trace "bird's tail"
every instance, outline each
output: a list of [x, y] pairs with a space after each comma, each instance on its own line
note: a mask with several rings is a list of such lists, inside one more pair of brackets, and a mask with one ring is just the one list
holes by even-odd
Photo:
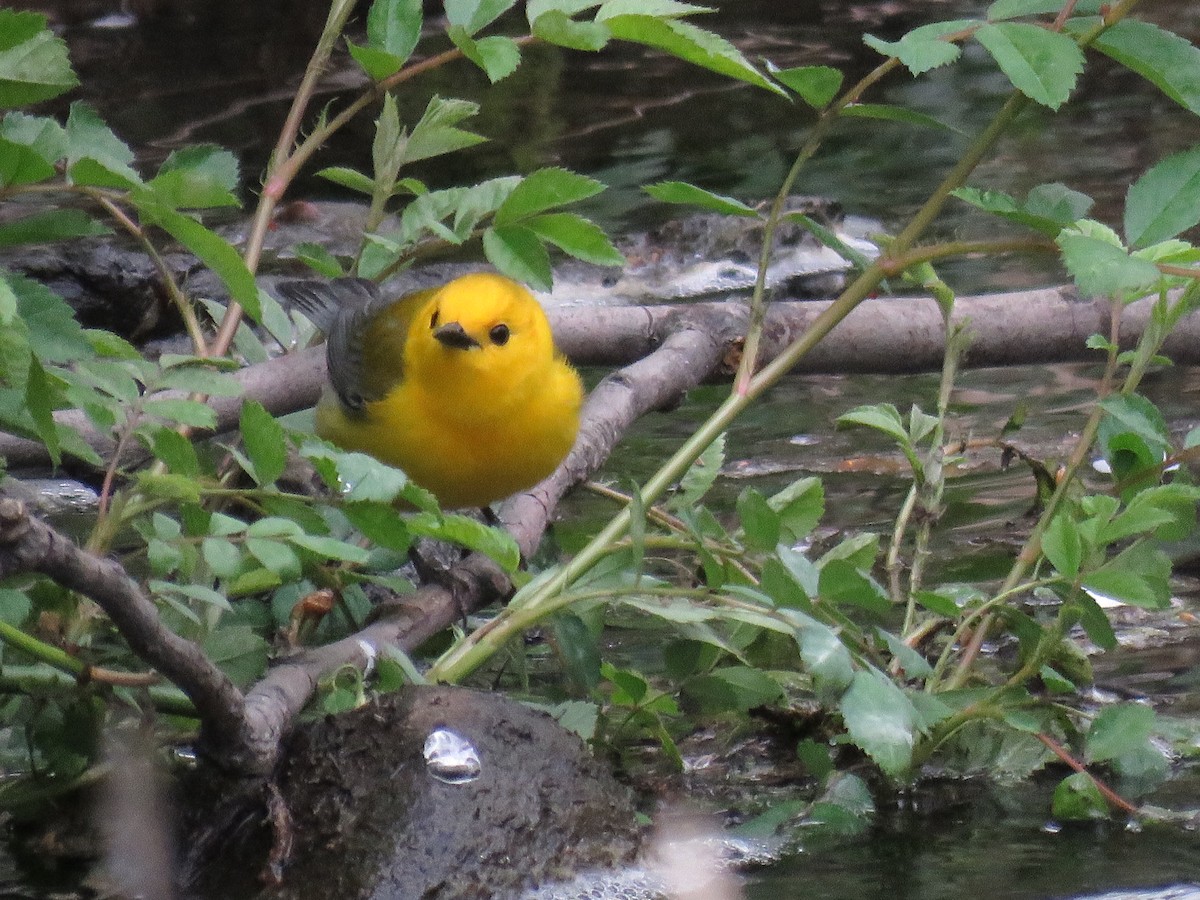
[[330, 281], [308, 280], [282, 281], [275, 285], [276, 292], [290, 305], [300, 310], [323, 333], [328, 335], [340, 313], [367, 309], [378, 297], [376, 285], [370, 280], [346, 277]]

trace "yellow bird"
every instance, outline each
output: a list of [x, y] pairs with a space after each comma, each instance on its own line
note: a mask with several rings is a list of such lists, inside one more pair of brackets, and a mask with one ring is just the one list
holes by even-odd
[[483, 506], [534, 485], [552, 472], [569, 451], [577, 434], [583, 390], [579, 377], [554, 346], [549, 323], [540, 305], [523, 286], [494, 273], [464, 275], [442, 286], [391, 299], [382, 296], [374, 283], [360, 279], [283, 282], [278, 289], [326, 334], [329, 383], [316, 409], [316, 433], [345, 449], [361, 451], [404, 470], [414, 482], [434, 493], [445, 508]]

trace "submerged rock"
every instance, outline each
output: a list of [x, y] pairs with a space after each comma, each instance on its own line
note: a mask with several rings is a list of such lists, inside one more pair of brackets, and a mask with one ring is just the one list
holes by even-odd
[[[455, 688], [417, 686], [301, 728], [293, 740], [278, 784], [291, 815], [292, 848], [278, 885], [254, 893], [267, 856], [265, 829], [231, 854], [225, 851], [208, 867], [200, 897], [258, 897], [273, 900], [407, 900], [411, 898], [469, 898], [517, 896], [530, 885], [565, 878], [582, 869], [617, 865], [634, 857], [639, 838], [630, 794], [589, 753], [581, 741], [546, 715], [504, 697]], [[445, 731], [464, 743], [453, 750], [475, 760], [467, 777], [445, 778]]]

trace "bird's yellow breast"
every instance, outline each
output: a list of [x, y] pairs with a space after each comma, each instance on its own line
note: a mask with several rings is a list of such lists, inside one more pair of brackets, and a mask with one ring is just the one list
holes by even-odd
[[[495, 275], [473, 275], [455, 280], [436, 292], [425, 292], [414, 302], [401, 300], [375, 317], [363, 336], [368, 381], [374, 369], [390, 364], [403, 372], [382, 397], [353, 410], [328, 390], [317, 408], [317, 433], [344, 448], [361, 451], [403, 469], [413, 481], [433, 492], [445, 507], [482, 506], [531, 486], [549, 474], [569, 452], [578, 429], [582, 389], [577, 373], [556, 353], [545, 316], [535, 299], [520, 285]], [[453, 343], [445, 336], [447, 326], [456, 329]]]

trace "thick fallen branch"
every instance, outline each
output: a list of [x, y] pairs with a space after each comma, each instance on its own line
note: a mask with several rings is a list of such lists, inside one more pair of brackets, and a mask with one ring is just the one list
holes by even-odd
[[[955, 319], [969, 320], [974, 339], [966, 364], [975, 367], [1091, 359], [1096, 355], [1084, 346], [1089, 335], [1108, 332], [1109, 308], [1106, 300], [1080, 300], [1071, 287], [959, 298]], [[944, 331], [937, 305], [931, 298], [875, 298], [861, 303], [794, 371], [806, 373], [903, 373], [935, 370], [941, 365]], [[747, 312], [744, 303], [732, 302], [687, 305], [552, 309], [550, 315], [559, 347], [578, 365], [624, 365], [646, 356], [677, 330], [682, 316], [695, 327], [723, 335], [744, 331]], [[256, 399], [277, 416], [313, 405], [324, 380], [324, 351], [315, 347], [240, 370], [235, 376], [244, 390], [243, 396], [211, 399], [220, 432], [236, 428], [243, 398]], [[763, 345], [764, 363], [790, 343], [830, 304], [824, 301], [774, 303], [769, 312]], [[1165, 344], [1164, 352], [1178, 363], [1200, 363], [1200, 314], [1183, 320]], [[0, 454], [12, 468], [47, 464], [49, 459], [42, 444], [0, 433]], [[55, 418], [78, 431], [104, 458], [113, 450], [112, 437], [97, 433], [81, 411], [60, 411]], [[1143, 329], [1152, 303], [1144, 299], [1124, 308], [1122, 328], [1123, 343], [1132, 346]]]

